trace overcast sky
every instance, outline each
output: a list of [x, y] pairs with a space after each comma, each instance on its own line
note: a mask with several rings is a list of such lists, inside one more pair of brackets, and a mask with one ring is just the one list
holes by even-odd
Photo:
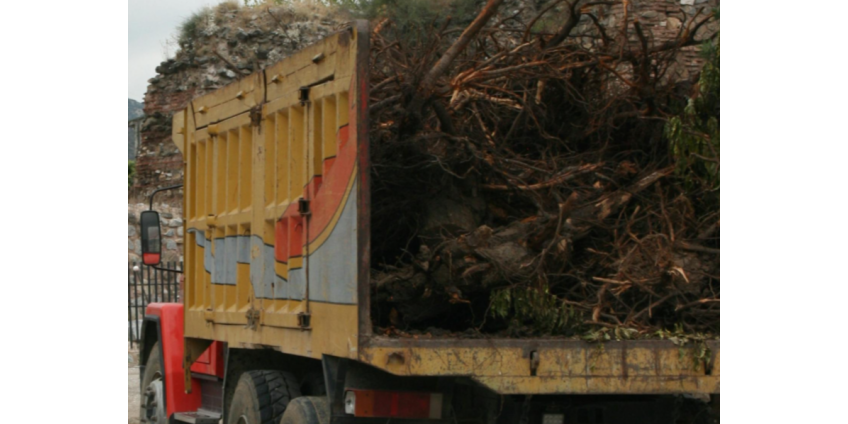
[[[199, 10], [204, 6], [210, 6], [220, 3], [222, 0], [129, 0], [128, 45], [129, 64], [128, 98], [142, 102], [147, 88], [147, 80], [156, 76], [155, 69], [165, 58], [165, 44], [176, 32], [178, 25], [194, 12]], [[170, 55], [174, 54], [176, 47], [170, 46]]]

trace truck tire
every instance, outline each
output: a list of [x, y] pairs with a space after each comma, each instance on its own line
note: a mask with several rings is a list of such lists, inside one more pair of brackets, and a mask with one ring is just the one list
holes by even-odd
[[326, 397], [300, 397], [290, 403], [283, 416], [279, 424], [330, 424], [330, 411], [329, 402]]
[[282, 416], [292, 399], [301, 395], [296, 380], [290, 373], [277, 371], [250, 371], [242, 374], [237, 385], [229, 408], [227, 424], [278, 424]]
[[165, 377], [161, 355], [160, 343], [156, 342], [152, 348], [147, 360], [141, 386], [140, 419], [142, 424], [165, 423], [169, 423], [165, 405]]

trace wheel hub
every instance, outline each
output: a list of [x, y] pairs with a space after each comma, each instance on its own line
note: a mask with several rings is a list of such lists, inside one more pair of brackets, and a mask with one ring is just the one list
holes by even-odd
[[164, 386], [161, 377], [157, 377], [151, 382], [145, 390], [142, 396], [142, 423], [149, 424], [167, 424], [167, 413], [165, 409], [164, 394]]

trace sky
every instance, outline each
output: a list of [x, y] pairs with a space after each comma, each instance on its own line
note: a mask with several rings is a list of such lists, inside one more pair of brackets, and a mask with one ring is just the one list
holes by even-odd
[[[128, 10], [129, 18], [128, 26], [129, 30], [128, 38], [129, 42], [128, 50], [129, 60], [128, 98], [142, 102], [147, 88], [147, 81], [156, 75], [155, 68], [166, 59], [166, 43], [176, 33], [178, 25], [193, 13], [205, 6], [217, 5], [222, 0], [129, 0]], [[175, 53], [176, 47], [172, 45], [168, 47], [171, 57]]]

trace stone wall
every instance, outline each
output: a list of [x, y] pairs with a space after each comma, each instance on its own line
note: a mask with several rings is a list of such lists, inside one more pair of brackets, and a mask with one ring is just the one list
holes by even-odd
[[[266, 6], [249, 8], [233, 3], [224, 3], [212, 9], [204, 9], [191, 18], [192, 26], [181, 31], [180, 48], [175, 57], [162, 62], [156, 70], [158, 75], [150, 80], [144, 103], [145, 118], [141, 130], [141, 140], [136, 161], [136, 177], [134, 185], [129, 194], [130, 202], [142, 201], [156, 188], [183, 183], [183, 157], [172, 141], [172, 118], [175, 112], [183, 109], [194, 99], [236, 81], [242, 77], [279, 61], [285, 57], [323, 38], [335, 30], [340, 19], [319, 5], [300, 5]], [[174, 197], [179, 202], [181, 193]]]
[[[627, 50], [638, 50], [642, 48], [641, 41], [634, 27], [634, 23], [638, 22], [644, 32], [649, 49], [658, 49], [666, 44], [680, 39], [686, 30], [710, 16], [713, 9], [719, 7], [720, 0], [629, 0], [627, 10], [623, 2], [616, 2], [612, 4], [600, 3], [585, 7], [580, 21], [572, 34], [580, 39], [584, 47], [591, 50], [600, 50], [602, 45], [602, 35], [589, 15], [593, 15], [604, 28], [610, 43], [606, 51], [618, 52], [625, 44]], [[671, 55], [671, 65], [666, 69], [661, 69], [664, 81], [673, 83], [684, 89], [696, 82], [705, 63], [700, 53], [701, 49], [700, 44], [685, 47], [665, 50], [665, 55]], [[719, 32], [719, 21], [712, 20], [699, 29], [695, 36], [696, 40], [705, 40]], [[622, 65], [615, 70], [627, 78], [633, 78], [630, 67]], [[628, 90], [626, 86], [620, 81], [611, 80], [610, 89]], [[629, 23], [626, 34], [623, 30], [625, 17]]]
[[[162, 262], [182, 262], [184, 242], [184, 227], [181, 206], [173, 206], [176, 200], [170, 199], [163, 203], [154, 204], [154, 208], [160, 215], [163, 243]], [[128, 262], [141, 262], [141, 246], [139, 221], [141, 212], [149, 209], [149, 203], [128, 204]]]

